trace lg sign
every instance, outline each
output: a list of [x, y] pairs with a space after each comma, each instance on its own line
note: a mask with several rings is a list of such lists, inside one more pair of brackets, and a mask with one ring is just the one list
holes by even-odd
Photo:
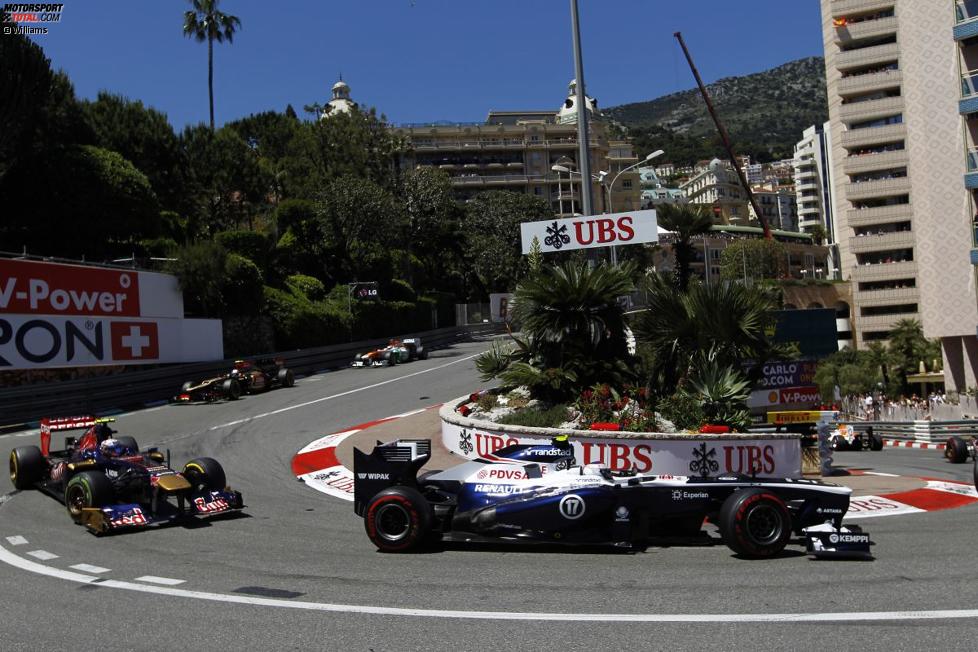
[[524, 253], [530, 253], [535, 238], [543, 252], [568, 250], [606, 246], [653, 242], [658, 241], [656, 215], [654, 209], [634, 212], [579, 217], [557, 220], [548, 220], [521, 224], [522, 249]]

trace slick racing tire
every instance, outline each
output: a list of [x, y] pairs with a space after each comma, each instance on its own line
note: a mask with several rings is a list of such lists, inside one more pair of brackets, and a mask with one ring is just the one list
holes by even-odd
[[976, 456], [973, 469], [973, 475], [974, 483], [977, 490], [978, 488], [978, 456]]
[[776, 495], [767, 490], [759, 488], [752, 488], [735, 492], [726, 499], [719, 512], [719, 527], [724, 543], [737, 554], [750, 558], [764, 558], [776, 555], [783, 550], [791, 535], [791, 517], [784, 502]]
[[28, 489], [44, 475], [45, 461], [37, 446], [23, 446], [14, 448], [10, 453], [9, 462], [9, 470], [11, 482], [16, 489], [21, 490]]
[[969, 454], [968, 445], [966, 441], [960, 437], [956, 436], [951, 436], [946, 440], [944, 455], [947, 460], [952, 463], [964, 463], [967, 459]]
[[193, 487], [192, 491], [209, 490], [223, 490], [226, 486], [226, 475], [221, 464], [212, 458], [202, 457], [190, 461], [183, 467], [183, 475]]
[[425, 348], [424, 350], [422, 350], [418, 357], [422, 360], [427, 360], [428, 358], [428, 352]]
[[111, 502], [113, 498], [113, 491], [112, 484], [101, 471], [83, 471], [73, 476], [68, 482], [65, 489], [65, 504], [71, 519], [77, 523], [81, 522], [82, 510], [86, 508], [101, 507]]
[[222, 382], [222, 389], [226, 397], [230, 400], [236, 400], [240, 398], [241, 394], [241, 387], [239, 382], [233, 378], [229, 378]]
[[428, 537], [433, 518], [432, 508], [418, 491], [410, 487], [399, 486], [386, 489], [380, 492], [370, 500], [365, 511], [364, 521], [367, 535], [381, 552], [408, 552], [420, 548]]
[[873, 432], [869, 434], [869, 444], [870, 450], [875, 451], [879, 451], [883, 450], [884, 446], [882, 436], [877, 433]]
[[280, 368], [277, 373], [277, 379], [281, 387], [288, 388], [293, 387], [295, 383], [293, 371], [285, 368]]

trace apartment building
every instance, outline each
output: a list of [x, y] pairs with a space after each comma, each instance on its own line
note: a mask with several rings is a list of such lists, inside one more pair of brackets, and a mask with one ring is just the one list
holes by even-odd
[[[574, 84], [572, 80], [565, 100], [558, 110], [520, 111], [490, 111], [485, 122], [446, 124], [442, 123], [401, 125], [393, 130], [410, 140], [412, 151], [403, 163], [408, 167], [425, 166], [439, 167], [449, 173], [457, 199], [464, 201], [486, 190], [508, 190], [538, 196], [549, 202], [557, 215], [568, 216], [583, 213], [581, 177], [578, 171], [577, 109]], [[637, 169], [622, 172], [639, 161], [628, 142], [612, 140], [594, 100], [588, 96], [585, 103], [590, 120], [589, 149], [593, 206], [593, 212], [624, 212], [640, 209], [640, 183]]]
[[[797, 202], [794, 192], [787, 187], [781, 187], [775, 182], [751, 184], [751, 190], [760, 211], [770, 228], [788, 231], [798, 231], [798, 219]], [[759, 217], [755, 212], [753, 205], [748, 204], [748, 213], [752, 221], [759, 221]]]
[[686, 181], [680, 184], [679, 188], [687, 198], [690, 203], [710, 206], [718, 222], [736, 225], [747, 225], [750, 219], [746, 194], [736, 173], [729, 165], [715, 158], [711, 161], [697, 163], [696, 173]]
[[829, 263], [833, 278], [841, 278], [841, 268], [837, 243], [839, 238], [833, 214], [833, 189], [831, 181], [831, 159], [830, 155], [831, 129], [830, 122], [819, 125], [812, 125], [803, 132], [802, 139], [795, 145], [793, 162], [794, 174], [793, 173], [800, 231], [810, 233], [819, 227], [825, 232], [825, 244], [830, 248], [830, 258]]
[[975, 374], [978, 363], [978, 304], [975, 292], [975, 275], [970, 263], [974, 199], [966, 190], [962, 163], [971, 134], [968, 113], [962, 119], [960, 70], [967, 70], [967, 37], [954, 26], [962, 7], [972, 3], [924, 2], [917, 0], [820, 0], [829, 108], [829, 156], [831, 163], [832, 204], [843, 278], [852, 281], [852, 318], [857, 348], [888, 339], [891, 328], [902, 319], [920, 320], [925, 336], [943, 341], [947, 388], [960, 390], [977, 385]]

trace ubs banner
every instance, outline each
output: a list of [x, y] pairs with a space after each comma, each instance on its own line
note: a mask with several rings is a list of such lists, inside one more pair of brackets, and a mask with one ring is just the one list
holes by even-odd
[[[798, 439], [716, 439], [704, 440], [691, 435], [688, 441], [681, 439], [605, 439], [571, 440], [577, 464], [603, 463], [613, 470], [633, 469], [639, 473], [652, 473], [660, 475], [695, 476], [713, 477], [727, 474], [742, 473], [776, 477], [798, 478], [801, 474], [800, 443]], [[501, 448], [514, 444], [549, 444], [547, 439], [496, 431], [462, 427], [442, 420], [442, 436], [444, 445], [451, 451], [469, 459], [484, 457]]]
[[548, 252], [653, 242], [658, 241], [658, 230], [655, 210], [643, 210], [625, 213], [616, 213], [523, 223], [521, 227], [522, 253], [530, 253], [534, 236], [538, 240], [541, 251]]
[[22, 369], [67, 366], [185, 362], [222, 359], [223, 353], [221, 321], [210, 319], [184, 319], [182, 295], [175, 277], [157, 273], [0, 258], [0, 369]]

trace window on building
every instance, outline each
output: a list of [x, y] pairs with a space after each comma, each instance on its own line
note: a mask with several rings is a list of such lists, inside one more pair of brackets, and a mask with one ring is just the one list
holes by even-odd
[[622, 185], [623, 189], [631, 189], [632, 187], [632, 181], [630, 180], [623, 180], [623, 181]]

